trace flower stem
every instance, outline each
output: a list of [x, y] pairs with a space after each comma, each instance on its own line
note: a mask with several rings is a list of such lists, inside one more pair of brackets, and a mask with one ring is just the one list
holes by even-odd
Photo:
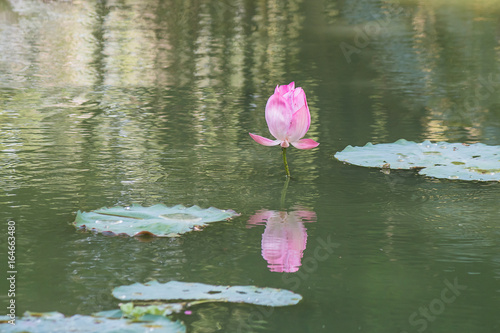
[[286, 157], [286, 148], [282, 147], [283, 160], [285, 168], [286, 175], [287, 177], [291, 177]]
[[281, 210], [284, 210], [285, 208], [285, 203], [286, 195], [288, 187], [289, 181], [290, 181], [290, 177], [287, 177], [283, 188], [281, 192]]

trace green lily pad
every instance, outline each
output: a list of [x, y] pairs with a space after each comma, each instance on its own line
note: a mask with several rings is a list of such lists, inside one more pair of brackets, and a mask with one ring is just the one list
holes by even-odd
[[197, 206], [193, 206], [188, 208], [182, 205], [177, 205], [172, 207], [168, 207], [162, 204], [158, 204], [150, 207], [143, 207], [139, 205], [133, 205], [129, 207], [124, 207], [118, 206], [110, 208], [103, 208], [90, 212], [82, 212], [78, 211], [74, 224], [77, 228], [89, 230], [107, 235], [143, 236], [174, 237], [206, 225], [208, 223], [225, 220], [240, 215], [231, 210], [222, 210], [212, 207], [207, 209], [203, 209]]
[[402, 139], [393, 143], [381, 144], [375, 144], [368, 143], [362, 147], [347, 146], [344, 150], [335, 154], [336, 159], [350, 164], [367, 167], [374, 167], [386, 169], [417, 169], [421, 175], [438, 178], [455, 179], [481, 181], [500, 181], [500, 146], [491, 146], [480, 143], [470, 144], [439, 142], [435, 143], [428, 141], [417, 143]]
[[144, 317], [138, 322], [123, 318], [115, 319], [100, 317], [77, 315], [70, 317], [66, 317], [62, 314], [57, 312], [41, 313], [34, 313], [26, 312], [22, 319], [17, 319], [14, 326], [6, 322], [0, 318], [0, 331], [7, 333], [55, 333], [59, 332], [64, 333], [68, 332], [77, 333], [92, 333], [96, 332], [105, 333], [114, 333], [118, 332], [127, 333], [144, 333], [148, 332], [167, 333], [186, 333], [186, 328], [181, 322], [174, 322], [162, 316], [149, 316], [145, 319]]
[[271, 288], [261, 288], [253, 286], [221, 286], [198, 283], [189, 283], [176, 281], [172, 281], [162, 284], [156, 281], [152, 281], [144, 284], [137, 283], [130, 285], [117, 287], [112, 291], [113, 296], [121, 300], [125, 300], [129, 301], [134, 300], [142, 301], [167, 300], [196, 300], [244, 303], [271, 306], [284, 306], [297, 304], [302, 298], [302, 296], [287, 290]]

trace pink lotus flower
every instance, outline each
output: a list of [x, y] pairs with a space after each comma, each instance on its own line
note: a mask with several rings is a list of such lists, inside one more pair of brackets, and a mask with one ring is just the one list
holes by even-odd
[[316, 216], [315, 212], [309, 211], [293, 211], [289, 212], [266, 210], [260, 210], [248, 220], [248, 226], [259, 225], [265, 224], [266, 228], [262, 236], [262, 256], [268, 263], [268, 268], [273, 272], [297, 272], [299, 269], [307, 241], [307, 233], [305, 228], [303, 222], [312, 222], [316, 221]]
[[267, 146], [272, 146], [280, 144], [282, 148], [287, 148], [290, 144], [299, 149], [310, 149], [318, 146], [319, 143], [311, 139], [302, 139], [310, 128], [311, 118], [307, 102], [305, 93], [302, 88], [295, 88], [294, 81], [287, 85], [277, 86], [273, 95], [268, 99], [265, 110], [265, 117], [270, 132], [277, 140], [273, 140], [251, 133], [248, 134], [258, 143]]

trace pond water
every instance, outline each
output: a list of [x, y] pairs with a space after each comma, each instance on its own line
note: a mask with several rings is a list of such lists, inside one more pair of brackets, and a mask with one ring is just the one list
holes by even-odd
[[[388, 173], [338, 163], [332, 156], [347, 145], [393, 142], [398, 139], [500, 144], [500, 2], [492, 0], [460, 1], [435, 0], [403, 1], [368, 0], [216, 1], [134, 0], [70, 1], [0, 0], [0, 199], [2, 276], [0, 290], [1, 307], [7, 306], [7, 221], [16, 222], [16, 311], [58, 311], [71, 316], [116, 308], [119, 302], [110, 295], [113, 287], [152, 280], [286, 288], [304, 296], [296, 306], [272, 308], [238, 304], [198, 305], [191, 315], [180, 315], [190, 332], [499, 332], [500, 272], [499, 184], [437, 180], [402, 171]], [[144, 241], [78, 232], [72, 225], [77, 211], [131, 203], [213, 207], [236, 210], [240, 216], [179, 237]], [[288, 158], [293, 178], [287, 185], [279, 148], [260, 146], [249, 137], [248, 131], [269, 137], [263, 109], [275, 86], [293, 81], [305, 90], [312, 116], [311, 128], [306, 136], [321, 143], [313, 150], [288, 149]]]

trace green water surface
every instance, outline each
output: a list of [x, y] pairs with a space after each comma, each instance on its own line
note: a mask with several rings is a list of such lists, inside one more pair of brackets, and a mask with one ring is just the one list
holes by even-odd
[[[437, 180], [402, 171], [388, 173], [341, 164], [332, 157], [346, 146], [394, 141], [398, 139], [500, 144], [500, 0], [459, 1], [313, 0], [272, 1], [230, 0], [124, 0], [76, 1], [0, 0], [0, 278], [0, 316], [8, 305], [7, 223], [16, 222], [16, 313], [58, 311], [70, 316], [117, 308], [119, 301], [110, 296], [113, 287], [156, 279], [162, 283], [174, 280], [221, 285], [249, 285], [289, 289], [304, 296], [297, 306], [274, 308], [240, 304], [203, 304], [191, 309], [192, 315], [179, 315], [191, 332], [434, 332], [475, 333], [500, 331], [500, 184]], [[179, 237], [144, 241], [79, 232], [71, 225], [77, 212], [133, 203], [213, 207], [236, 210], [240, 216]], [[248, 132], [270, 137], [264, 117], [265, 103], [276, 85], [293, 81], [306, 92], [313, 122], [306, 137], [321, 142], [315, 150], [288, 149], [288, 160], [293, 178], [286, 187], [280, 148], [260, 146], [251, 139]]]

